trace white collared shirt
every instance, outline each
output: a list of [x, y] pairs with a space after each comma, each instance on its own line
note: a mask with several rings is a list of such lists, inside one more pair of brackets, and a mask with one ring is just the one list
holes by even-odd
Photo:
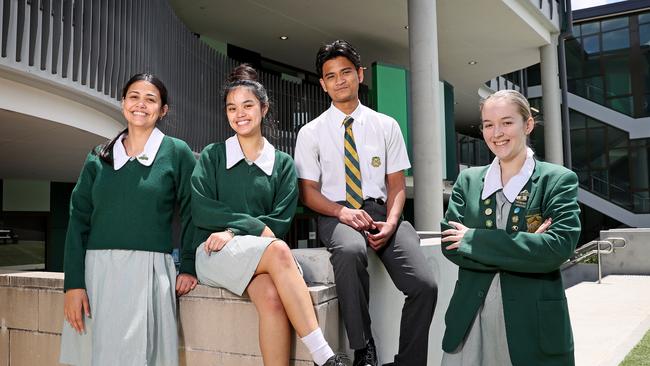
[[510, 203], [513, 203], [515, 199], [524, 187], [532, 175], [535, 167], [534, 153], [531, 148], [527, 148], [527, 157], [522, 167], [518, 173], [509, 180], [505, 187], [502, 185], [500, 164], [498, 157], [495, 157], [486, 174], [481, 199], [485, 199], [489, 197], [498, 190], [502, 189], [505, 196]]
[[142, 153], [133, 158], [129, 157], [123, 144], [123, 140], [126, 136], [126, 133], [121, 134], [113, 146], [113, 160], [114, 170], [118, 170], [124, 166], [130, 159], [135, 159], [144, 166], [151, 166], [162, 142], [165, 134], [157, 128], [154, 128], [145, 145]]
[[[259, 167], [268, 177], [272, 175], [275, 159], [275, 147], [267, 141], [264, 137], [264, 145], [260, 156], [254, 161], [252, 163]], [[226, 151], [226, 170], [231, 168], [240, 161], [246, 158], [242, 150], [236, 134], [225, 141]]]
[[[398, 124], [393, 118], [377, 112], [360, 103], [351, 115], [354, 119], [352, 128], [360, 164], [363, 198], [376, 198], [386, 200], [387, 194], [385, 181], [386, 175], [410, 168], [406, 147]], [[346, 194], [345, 189], [344, 140], [345, 128], [342, 123], [346, 115], [332, 104], [329, 109], [299, 130], [294, 157], [299, 178], [321, 182], [321, 193], [331, 201], [345, 201]]]

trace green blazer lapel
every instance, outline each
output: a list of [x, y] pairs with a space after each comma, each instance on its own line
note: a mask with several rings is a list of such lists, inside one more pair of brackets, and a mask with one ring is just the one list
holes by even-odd
[[480, 176], [482, 182], [480, 186], [479, 192], [477, 192], [476, 197], [479, 201], [477, 207], [479, 207], [479, 219], [477, 225], [473, 225], [472, 227], [479, 228], [492, 229], [496, 229], [496, 193], [493, 193], [485, 199], [482, 199], [482, 194], [485, 183], [485, 177], [488, 169], [483, 169]]

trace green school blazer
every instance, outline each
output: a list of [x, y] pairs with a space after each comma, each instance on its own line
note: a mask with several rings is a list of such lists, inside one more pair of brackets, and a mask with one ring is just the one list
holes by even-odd
[[[573, 338], [565, 294], [559, 268], [574, 252], [580, 234], [579, 207], [577, 200], [578, 181], [576, 174], [560, 165], [537, 161], [533, 174], [512, 205], [505, 230], [496, 229], [496, 193], [482, 201], [481, 196], [487, 166], [467, 169], [461, 172], [454, 186], [445, 217], [442, 222], [442, 230], [450, 228], [448, 221], [460, 222], [469, 228], [457, 250], [445, 250], [450, 243], [443, 243], [442, 252], [448, 259], [459, 266], [458, 279], [445, 316], [446, 329], [443, 340], [443, 351], [454, 352], [464, 339], [483, 301], [495, 274], [500, 273], [506, 332], [510, 357], [514, 366], [570, 366], [574, 365]], [[541, 223], [550, 216], [553, 220], [550, 227], [543, 235], [534, 233]]]

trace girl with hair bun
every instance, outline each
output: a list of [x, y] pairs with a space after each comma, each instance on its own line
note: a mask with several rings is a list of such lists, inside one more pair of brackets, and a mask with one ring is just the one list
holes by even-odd
[[[128, 127], [105, 145], [96, 147], [87, 157], [70, 200], [70, 216], [65, 245], [64, 270], [64, 310], [65, 320], [62, 332], [60, 362], [73, 365], [178, 366], [178, 344], [176, 318], [176, 296], [184, 295], [196, 286], [192, 240], [194, 235], [190, 212], [190, 177], [196, 161], [188, 145], [181, 140], [164, 135], [156, 126], [168, 111], [167, 91], [162, 81], [153, 75], [140, 73], [132, 76], [122, 90], [122, 111]], [[178, 276], [172, 257], [172, 218], [176, 205], [180, 209], [182, 250], [180, 272]]]
[[201, 283], [215, 287], [223, 287], [240, 296], [246, 291], [259, 313], [259, 341], [264, 365], [288, 365], [290, 359], [291, 325], [310, 352], [316, 365], [344, 366], [344, 357], [333, 353], [318, 325], [309, 292], [288, 246], [281, 238], [287, 233], [296, 208], [298, 194], [296, 173], [291, 157], [273, 147], [262, 134], [262, 121], [268, 116], [270, 104], [267, 92], [258, 80], [256, 71], [248, 65], [244, 64], [235, 68], [225, 82], [223, 93], [227, 118], [235, 134], [222, 143], [209, 144], [202, 152], [191, 178], [192, 194], [192, 214], [196, 229], [195, 243], [201, 243], [196, 250], [197, 275]]

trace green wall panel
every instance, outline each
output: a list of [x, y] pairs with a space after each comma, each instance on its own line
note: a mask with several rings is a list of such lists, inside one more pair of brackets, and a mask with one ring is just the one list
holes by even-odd
[[[409, 154], [411, 157], [411, 141], [409, 132], [408, 93], [408, 73], [405, 68], [397, 66], [378, 63], [372, 63], [373, 86], [371, 94], [376, 104], [376, 110], [381, 113], [391, 116], [397, 121], [404, 137]], [[406, 175], [411, 175], [409, 170]]]

